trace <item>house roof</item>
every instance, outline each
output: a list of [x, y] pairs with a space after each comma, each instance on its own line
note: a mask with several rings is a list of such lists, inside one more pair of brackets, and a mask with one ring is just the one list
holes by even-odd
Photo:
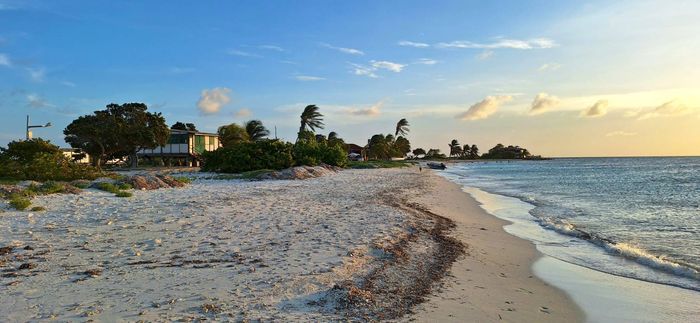
[[184, 130], [176, 129], [170, 129], [171, 134], [191, 134], [200, 135], [217, 136], [218, 138], [218, 134], [216, 133], [209, 133], [197, 131]]

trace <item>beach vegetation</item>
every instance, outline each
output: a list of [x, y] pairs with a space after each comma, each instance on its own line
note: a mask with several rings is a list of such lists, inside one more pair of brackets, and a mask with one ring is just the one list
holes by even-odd
[[27, 140], [10, 142], [6, 148], [0, 148], [0, 178], [7, 180], [63, 181], [68, 181], [78, 179], [93, 179], [98, 177], [102, 174], [98, 169], [85, 165], [75, 163], [68, 157], [63, 154], [58, 147], [45, 140], [38, 138]]
[[413, 155], [417, 157], [417, 156], [426, 155], [426, 151], [422, 148], [417, 148], [412, 151], [412, 153]]
[[96, 188], [103, 191], [111, 193], [116, 193], [120, 191], [120, 190], [118, 186], [112, 183], [106, 182], [100, 182], [95, 185], [95, 189]]
[[46, 211], [46, 208], [42, 206], [35, 206], [30, 209], [30, 211], [35, 212], [39, 212]]
[[26, 210], [31, 204], [31, 202], [29, 198], [20, 194], [14, 194], [10, 196], [9, 201], [9, 205], [15, 209], [21, 211]]
[[462, 155], [462, 148], [458, 140], [454, 139], [450, 142], [449, 146], [450, 150], [450, 157], [458, 157]]
[[142, 149], [152, 149], [165, 145], [170, 137], [170, 131], [161, 113], [153, 113], [147, 112], [147, 106], [142, 103], [126, 103], [121, 105], [112, 103], [106, 106], [105, 110], [96, 111], [92, 114], [82, 116], [71, 122], [64, 130], [65, 141], [75, 148], [79, 148], [91, 155], [93, 166], [99, 167], [107, 160], [129, 157], [131, 167], [138, 166], [137, 152]]
[[406, 161], [402, 161], [398, 160], [397, 161], [387, 160], [369, 160], [367, 161], [349, 161], [347, 167], [353, 169], [365, 169], [388, 168], [396, 168], [409, 167], [413, 165], [412, 163]]
[[119, 183], [117, 186], [119, 190], [128, 190], [133, 189], [133, 186], [131, 184], [127, 183]]
[[192, 182], [192, 178], [191, 178], [184, 176], [180, 176], [176, 177], [173, 177], [174, 180], [180, 183], [185, 184], [189, 184]]
[[117, 197], [132, 197], [133, 195], [133, 193], [126, 191], [118, 191], [120, 192], [116, 192], [115, 195]]
[[276, 140], [261, 140], [253, 142], [241, 142], [212, 151], [206, 152], [202, 155], [204, 160], [202, 170], [207, 171], [229, 173], [238, 173], [255, 170], [264, 169], [272, 169], [277, 170], [287, 168], [294, 165], [294, 160], [292, 154], [293, 144]]

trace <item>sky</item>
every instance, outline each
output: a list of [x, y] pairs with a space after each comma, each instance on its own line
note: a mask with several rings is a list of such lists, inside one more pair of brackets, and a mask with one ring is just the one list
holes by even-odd
[[213, 132], [221, 125], [258, 118], [281, 139], [293, 141], [299, 126], [299, 114], [308, 103], [318, 105], [327, 125], [320, 133], [336, 132], [348, 142], [363, 144], [375, 133], [392, 133], [399, 118], [409, 119], [411, 147], [447, 149], [451, 140], [478, 145], [483, 153], [498, 143], [527, 147], [534, 154], [552, 157], [579, 156], [700, 156], [700, 11], [699, 1], [330, 1], [72, 1], [0, 0], [0, 146], [24, 137], [26, 115], [30, 115], [33, 124], [53, 123], [53, 127], [34, 129], [34, 134], [67, 148], [62, 131], [74, 119], [114, 103], [143, 102], [154, 112], [162, 112], [169, 125], [178, 121], [195, 123], [199, 130]]

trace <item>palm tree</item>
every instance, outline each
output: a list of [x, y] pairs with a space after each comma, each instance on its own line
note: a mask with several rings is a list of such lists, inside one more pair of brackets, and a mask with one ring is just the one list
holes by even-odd
[[247, 132], [245, 128], [237, 124], [233, 123], [231, 124], [219, 127], [218, 130], [219, 139], [223, 147], [228, 147], [240, 142], [246, 142], [250, 140]]
[[396, 126], [395, 135], [393, 136], [398, 136], [400, 135], [405, 137], [410, 130], [408, 129], [409, 125], [408, 121], [404, 118], [403, 118], [397, 122]]
[[315, 105], [307, 105], [304, 110], [300, 117], [300, 128], [299, 132], [301, 133], [306, 130], [307, 126], [312, 132], [317, 128], [320, 129], [324, 129], [324, 124], [322, 120], [323, 115], [318, 111], [320, 109]]
[[269, 135], [269, 131], [268, 131], [260, 120], [250, 120], [244, 124], [246, 132], [248, 136], [251, 141], [257, 141], [263, 139]]
[[450, 157], [460, 154], [462, 149], [459, 143], [456, 139], [453, 139], [449, 145], [450, 149]]

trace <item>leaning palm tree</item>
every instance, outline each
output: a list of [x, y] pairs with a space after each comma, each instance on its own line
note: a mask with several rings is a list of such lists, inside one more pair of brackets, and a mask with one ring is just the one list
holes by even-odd
[[305, 108], [300, 118], [300, 128], [299, 132], [301, 133], [306, 130], [307, 126], [312, 132], [317, 128], [320, 129], [324, 129], [324, 124], [322, 120], [323, 115], [318, 111], [320, 109], [315, 105], [309, 105], [305, 107]]
[[393, 136], [398, 136], [400, 135], [405, 137], [409, 131], [410, 131], [408, 127], [409, 125], [408, 121], [404, 118], [403, 118], [397, 122], [396, 126], [395, 135]]
[[260, 120], [250, 120], [245, 123], [244, 126], [250, 140], [253, 141], [257, 141], [265, 138], [269, 135], [269, 131], [268, 131]]

